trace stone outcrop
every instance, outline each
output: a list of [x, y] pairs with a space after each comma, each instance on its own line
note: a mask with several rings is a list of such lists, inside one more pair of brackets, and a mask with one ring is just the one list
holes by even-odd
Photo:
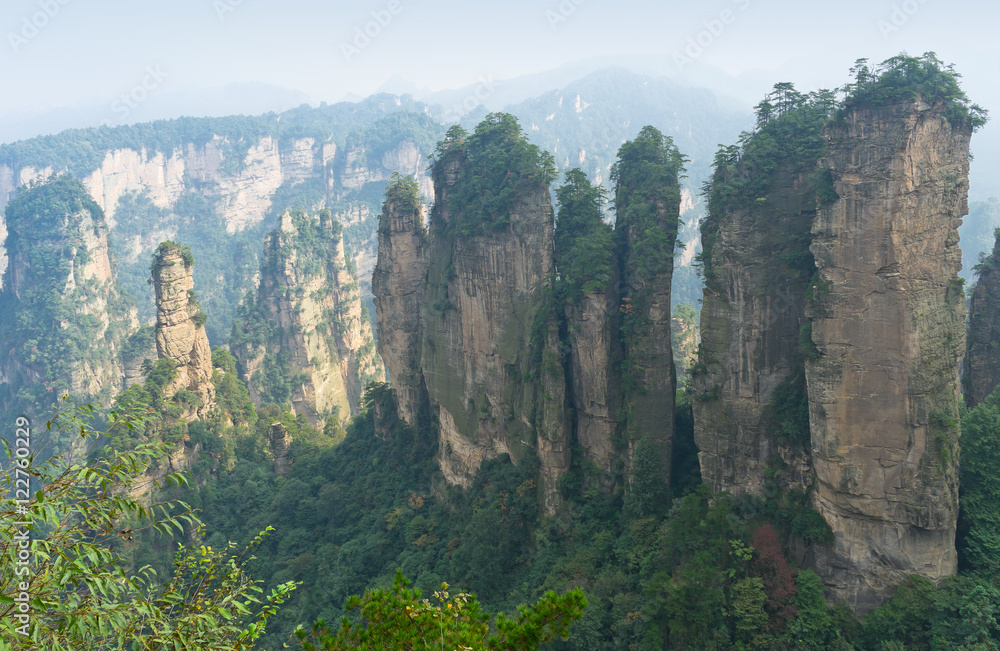
[[[505, 228], [471, 236], [456, 235], [452, 229], [458, 220], [477, 216], [453, 214], [449, 208], [450, 193], [462, 179], [464, 161], [460, 155], [441, 162], [441, 172], [435, 179], [435, 199], [429, 256], [428, 282], [422, 311], [422, 371], [432, 410], [437, 414], [440, 427], [439, 466], [449, 483], [468, 486], [483, 460], [506, 453], [516, 463], [536, 447], [543, 451], [541, 474], [553, 481], [569, 461], [562, 458], [568, 453], [567, 430], [543, 431], [546, 423], [558, 428], [565, 419], [547, 414], [543, 423], [535, 421], [534, 409], [541, 406], [539, 381], [531, 381], [530, 374], [545, 375], [550, 369], [538, 365], [544, 359], [550, 365], [559, 366], [558, 350], [551, 350], [551, 337], [545, 336], [536, 360], [531, 359], [532, 329], [542, 307], [544, 290], [553, 274], [553, 213], [548, 188], [541, 184], [518, 196], [509, 213], [509, 224]], [[557, 500], [553, 485], [544, 500], [551, 513]], [[546, 406], [558, 401], [556, 396], [548, 396]]]
[[671, 294], [675, 246], [679, 224], [681, 196], [677, 181], [684, 163], [671, 140], [652, 127], [644, 127], [635, 141], [622, 145], [616, 170], [615, 202], [617, 218], [615, 226], [620, 272], [621, 325], [624, 427], [627, 447], [626, 472], [631, 480], [632, 461], [639, 441], [648, 436], [659, 454], [663, 483], [669, 484], [673, 441], [676, 380], [671, 338]]
[[[704, 240], [711, 241], [701, 316], [701, 340], [698, 362], [693, 375], [695, 432], [703, 481], [715, 491], [758, 494], [763, 491], [767, 467], [780, 457], [793, 469], [801, 467], [809, 441], [808, 418], [801, 419], [801, 431], [789, 431], [793, 414], [777, 414], [771, 405], [773, 392], [782, 386], [788, 406], [805, 402], [804, 356], [798, 342], [805, 317], [807, 287], [814, 268], [808, 249], [816, 210], [816, 191], [803, 172], [793, 172], [795, 165], [785, 165], [774, 179], [764, 201], [730, 207], [706, 220]], [[802, 479], [800, 470], [792, 480]]]
[[147, 376], [145, 369], [158, 359], [156, 344], [155, 330], [152, 326], [144, 325], [137, 330], [127, 341], [122, 352], [122, 359], [124, 375], [124, 388], [126, 389], [134, 385], [143, 383]]
[[1000, 231], [997, 232], [997, 244], [991, 254], [980, 263], [976, 285], [971, 295], [967, 351], [963, 368], [964, 397], [968, 406], [973, 407], [987, 398], [1000, 384]]
[[[674, 380], [670, 338], [670, 283], [680, 197], [676, 182], [682, 159], [668, 138], [648, 127], [625, 156], [630, 166], [620, 178], [619, 245], [601, 217], [602, 196], [580, 172], [568, 185], [566, 227], [559, 249], [567, 276], [557, 281], [555, 232], [551, 196], [546, 183], [524, 179], [542, 176], [523, 162], [535, 154], [510, 116], [493, 116], [468, 140], [453, 130], [433, 168], [435, 200], [429, 230], [423, 225], [416, 181], [399, 178], [390, 186], [380, 225], [378, 263], [373, 283], [380, 334], [379, 347], [394, 387], [401, 419], [417, 424], [425, 404], [439, 433], [438, 465], [447, 482], [468, 487], [484, 460], [507, 454], [515, 465], [530, 456], [537, 459], [542, 512], [553, 516], [560, 506], [559, 480], [570, 470], [574, 443], [582, 450], [581, 468], [597, 465], [600, 487], [609, 493], [632, 473], [631, 458], [638, 443], [648, 436], [657, 451], [656, 476], [642, 481], [668, 484], [674, 413]], [[632, 379], [627, 405], [622, 402], [623, 339]], [[657, 179], [648, 186], [629, 174], [646, 166], [656, 169]], [[643, 243], [649, 233], [656, 242], [653, 249]], [[492, 175], [490, 188], [483, 188], [483, 178]], [[495, 165], [508, 151], [517, 155]]]
[[122, 388], [123, 374], [119, 351], [130, 332], [138, 327], [117, 290], [108, 250], [108, 231], [103, 211], [90, 199], [78, 181], [69, 177], [58, 177], [24, 191], [7, 207], [10, 263], [0, 297], [0, 338], [4, 342], [0, 357], [0, 409], [40, 415], [36, 410], [46, 413], [56, 398], [68, 392], [78, 401], [107, 405]]
[[619, 353], [618, 316], [618, 299], [615, 291], [616, 283], [612, 282], [608, 292], [595, 291], [585, 294], [579, 302], [566, 307], [566, 319], [569, 324], [571, 397], [575, 415], [575, 438], [584, 450], [585, 456], [601, 470], [606, 488], [617, 469], [618, 453], [614, 442], [617, 429], [617, 417], [621, 402], [619, 382], [615, 370], [616, 357]]
[[[325, 209], [314, 217], [298, 212], [287, 212], [282, 216], [279, 228], [267, 236], [257, 297], [244, 307], [246, 318], [234, 331], [231, 347], [252, 398], [259, 404], [267, 401], [290, 402], [294, 413], [306, 415], [312, 424], [319, 425], [327, 415], [338, 410], [344, 417], [358, 413], [362, 391], [369, 381], [382, 379], [381, 363], [376, 352], [367, 311], [363, 309], [357, 280], [345, 257], [340, 226]], [[285, 396], [281, 387], [286, 383], [289, 395]]]
[[[360, 143], [341, 150], [334, 141], [349, 134], [333, 133], [321, 140], [314, 137], [280, 139], [271, 135], [255, 136], [249, 143], [219, 134], [196, 142], [182, 142], [168, 151], [139, 148], [108, 149], [96, 167], [79, 175], [89, 194], [107, 215], [109, 228], [118, 236], [122, 250], [114, 251], [120, 260], [144, 259], [161, 240], [175, 237], [182, 218], [174, 213], [181, 201], [193, 194], [208, 200], [217, 215], [222, 237], [256, 226], [274, 212], [274, 201], [296, 185], [311, 184], [320, 189], [322, 203], [339, 206], [337, 217], [346, 223], [352, 213], [362, 213], [360, 233], [371, 233], [370, 220], [377, 219], [373, 202], [362, 196], [365, 184], [386, 182], [393, 172], [416, 175], [425, 194], [433, 192], [426, 170], [426, 155], [411, 137], [405, 137], [393, 145], [380, 147], [377, 155]], [[120, 200], [130, 194], [148, 197], [155, 207], [167, 211], [165, 218], [130, 229], [127, 238], [115, 231]], [[19, 167], [6, 164], [0, 165], [0, 213], [19, 186], [44, 180], [53, 173], [53, 168], [27, 164]], [[371, 236], [355, 246], [363, 294], [368, 295], [368, 282], [375, 263], [376, 240]], [[0, 215], [0, 284], [7, 263], [6, 222]], [[198, 288], [204, 299], [206, 288]]]
[[390, 190], [380, 218], [378, 260], [372, 279], [372, 288], [375, 301], [379, 351], [397, 399], [399, 415], [410, 425], [416, 425], [416, 416], [426, 396], [421, 365], [421, 314], [427, 278], [428, 235], [425, 227], [423, 206], [404, 193]]
[[274, 471], [277, 476], [285, 476], [291, 464], [289, 453], [292, 439], [281, 422], [275, 422], [271, 424], [270, 435], [270, 447], [273, 460], [273, 465]]
[[906, 102], [874, 108], [853, 108], [824, 128], [829, 150], [823, 165], [830, 170], [838, 200], [820, 209], [813, 227], [812, 250], [818, 270], [815, 306], [810, 308], [811, 338], [817, 352], [806, 361], [812, 454], [816, 478], [815, 505], [833, 529], [834, 543], [817, 551], [816, 567], [834, 596], [863, 611], [878, 605], [911, 573], [937, 581], [956, 572], [955, 531], [958, 502], [958, 367], [965, 350], [965, 315], [957, 231], [967, 207], [970, 129], [953, 127], [944, 114], [944, 107]]
[[415, 423], [423, 395], [439, 426], [439, 466], [447, 482], [468, 487], [483, 460], [507, 454], [517, 464], [528, 455], [539, 457], [543, 509], [551, 515], [560, 504], [556, 481], [569, 468], [570, 440], [565, 378], [558, 347], [558, 328], [551, 303], [546, 304], [545, 292], [553, 276], [553, 211], [548, 187], [540, 182], [517, 194], [509, 209], [509, 221], [499, 227], [488, 222], [471, 233], [460, 233], [465, 224], [482, 216], [453, 210], [449, 199], [470, 172], [464, 150], [458, 149], [436, 164], [433, 227], [425, 233], [420, 214], [416, 183], [397, 185], [383, 211], [379, 235], [379, 259], [373, 285], [380, 328], [379, 346], [396, 391], [401, 418]]
[[215, 389], [212, 382], [213, 370], [210, 347], [204, 327], [205, 316], [196, 299], [193, 289], [193, 257], [188, 248], [169, 241], [159, 245], [151, 270], [156, 302], [156, 327], [155, 338], [158, 358], [170, 360], [175, 365], [175, 377], [164, 389], [164, 397], [171, 397], [181, 390], [189, 391], [198, 399], [192, 404], [188, 404], [186, 418], [190, 420], [205, 417], [214, 405]]

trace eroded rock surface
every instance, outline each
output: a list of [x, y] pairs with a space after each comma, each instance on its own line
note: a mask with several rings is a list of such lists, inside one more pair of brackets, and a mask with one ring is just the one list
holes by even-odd
[[830, 148], [826, 161], [839, 199], [820, 210], [813, 226], [812, 250], [819, 272], [810, 335], [818, 354], [806, 364], [810, 411], [812, 458], [817, 480], [814, 502], [834, 531], [833, 546], [818, 550], [817, 569], [835, 596], [864, 612], [882, 602], [911, 573], [938, 580], [956, 572], [955, 529], [958, 506], [958, 367], [965, 348], [965, 305], [958, 273], [961, 264], [957, 230], [967, 209], [970, 129], [951, 127], [942, 108], [907, 102], [882, 107], [853, 109], [825, 129]]
[[1000, 384], [1000, 232], [998, 232], [998, 242], [993, 251], [981, 264], [976, 284], [971, 296], [967, 352], [963, 369], [964, 396], [967, 404], [972, 407], [986, 399]]
[[171, 241], [160, 245], [152, 267], [152, 276], [156, 300], [156, 345], [158, 357], [174, 362], [176, 375], [163, 391], [167, 398], [182, 390], [190, 391], [198, 400], [188, 407], [188, 419], [205, 417], [214, 405], [215, 390], [212, 380], [213, 371], [210, 346], [204, 327], [204, 316], [193, 292], [193, 257], [187, 249]]

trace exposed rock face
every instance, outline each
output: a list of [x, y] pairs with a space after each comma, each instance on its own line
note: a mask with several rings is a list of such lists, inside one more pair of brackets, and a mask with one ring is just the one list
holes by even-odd
[[170, 397], [180, 390], [186, 390], [198, 396], [198, 404], [192, 406], [187, 418], [204, 418], [214, 405], [215, 390], [212, 381], [213, 370], [209, 343], [204, 328], [204, 315], [193, 293], [193, 257], [186, 248], [172, 242], [161, 243], [152, 268], [152, 277], [156, 299], [156, 345], [158, 358], [171, 360], [176, 366], [176, 376], [164, 390], [164, 396]]
[[155, 330], [152, 326], [144, 325], [131, 336], [125, 346], [122, 353], [122, 359], [124, 374], [124, 388], [128, 388], [134, 385], [143, 383], [147, 377], [144, 368], [148, 363], [154, 363], [158, 358], [156, 345]]
[[[532, 427], [538, 384], [525, 379], [532, 371], [544, 376], [548, 368], [538, 369], [529, 357], [532, 327], [542, 306], [544, 287], [553, 273], [553, 215], [548, 187], [540, 186], [518, 198], [510, 213], [510, 224], [503, 230], [471, 236], [443, 234], [447, 224], [461, 217], [449, 213], [448, 191], [461, 179], [462, 161], [453, 159], [445, 162], [440, 179], [436, 179], [434, 220], [441, 224], [441, 233], [432, 228], [427, 291], [424, 298], [422, 363], [423, 375], [433, 411], [437, 413], [440, 425], [439, 465], [448, 482], [468, 486], [482, 460], [506, 453], [516, 462], [531, 451], [536, 433]], [[560, 459], [569, 446], [553, 442], [567, 437], [567, 431], [538, 432], [538, 445], [548, 448], [540, 473], [553, 477], [559, 474], [558, 467], [569, 466]], [[550, 337], [546, 337], [541, 357], [550, 355], [550, 364], [559, 365], [558, 351], [550, 350]], [[546, 417], [546, 423], [560, 422], [560, 418]], [[546, 497], [546, 504], [556, 501], [554, 494]]]
[[421, 313], [427, 279], [427, 253], [428, 237], [424, 224], [423, 210], [421, 205], [406, 201], [406, 197], [390, 196], [385, 203], [380, 221], [378, 259], [372, 279], [372, 288], [375, 299], [378, 338], [378, 349], [395, 392], [400, 417], [410, 425], [414, 425], [418, 411], [426, 397], [421, 366]]
[[270, 437], [270, 443], [271, 451], [274, 461], [274, 471], [277, 476], [284, 476], [287, 472], [291, 464], [289, 457], [289, 451], [292, 439], [281, 422], [276, 422], [271, 424]]
[[[357, 413], [364, 385], [381, 376], [381, 363], [376, 352], [369, 319], [364, 315], [357, 281], [346, 261], [340, 227], [326, 210], [316, 216], [287, 212], [282, 216], [279, 228], [267, 236], [260, 284], [255, 302], [248, 307], [248, 323], [234, 331], [232, 348], [254, 402], [289, 400], [295, 414], [305, 414], [313, 425], [319, 425], [326, 416], [338, 409], [345, 416]], [[289, 382], [290, 396], [280, 395], [277, 385]], [[268, 375], [276, 364], [280, 378]]]
[[86, 194], [79, 182], [64, 176], [23, 192], [7, 209], [11, 262], [0, 298], [0, 335], [4, 344], [0, 359], [0, 412], [10, 409], [34, 414], [36, 409], [47, 410], [59, 395], [70, 392], [77, 400], [105, 405], [122, 389], [123, 374], [120, 353], [124, 339], [138, 326], [128, 312], [116, 288], [108, 251], [107, 228], [103, 212]]
[[647, 126], [633, 143], [626, 143], [620, 151], [615, 200], [617, 218], [615, 229], [619, 250], [621, 310], [623, 353], [622, 373], [629, 378], [623, 381], [622, 401], [626, 417], [625, 430], [627, 445], [626, 470], [631, 482], [632, 460], [640, 440], [647, 436], [655, 446], [661, 461], [663, 483], [669, 484], [673, 437], [676, 380], [671, 339], [671, 292], [674, 248], [678, 231], [681, 195], [676, 183], [681, 164], [679, 153], [673, 173], [665, 177], [663, 169], [651, 175], [645, 167], [669, 167], [662, 158], [670, 152], [660, 133]]
[[957, 511], [958, 367], [965, 348], [964, 308], [957, 229], [967, 209], [969, 129], [952, 128], [941, 107], [906, 103], [851, 111], [824, 130], [830, 149], [825, 164], [831, 171], [838, 200], [820, 210], [814, 224], [812, 249], [819, 272], [816, 307], [811, 309], [812, 339], [819, 354], [806, 362], [810, 414], [812, 455], [817, 481], [815, 504], [833, 529], [834, 542], [830, 550], [819, 549], [816, 568], [836, 597], [863, 611], [876, 606], [910, 573], [938, 580], [956, 572], [955, 531]]
[[553, 214], [549, 189], [539, 182], [517, 196], [509, 210], [509, 222], [500, 227], [488, 224], [475, 234], [459, 234], [460, 221], [478, 216], [451, 213], [449, 198], [468, 170], [464, 152], [458, 151], [439, 162], [435, 178], [435, 201], [430, 232], [424, 233], [414, 184], [404, 201], [388, 202], [382, 216], [378, 265], [373, 284], [381, 334], [379, 344], [398, 397], [401, 418], [414, 423], [424, 391], [431, 411], [439, 423], [439, 466], [448, 483], [469, 486], [482, 461], [507, 453], [515, 464], [529, 454], [539, 457], [543, 508], [550, 515], [560, 504], [556, 481], [569, 468], [570, 432], [566, 401], [566, 380], [558, 351], [558, 326], [552, 305], [545, 302], [544, 293], [553, 275]]
[[977, 282], [971, 297], [969, 322], [968, 347], [963, 369], [964, 398], [971, 408], [985, 399], [1000, 385], [1000, 233], [998, 233], [997, 245], [990, 256], [983, 261], [979, 271]]
[[[706, 221], [706, 232], [712, 243], [701, 316], [701, 341], [699, 363], [693, 375], [695, 432], [703, 481], [715, 491], [760, 494], [764, 487], [766, 467], [778, 456], [797, 469], [795, 448], [808, 448], [808, 419], [800, 433], [782, 432], [781, 423], [768, 407], [775, 389], [783, 385], [786, 392], [805, 395], [804, 358], [799, 345], [800, 328], [805, 322], [806, 292], [813, 265], [808, 249], [816, 206], [816, 193], [803, 174], [783, 170], [776, 177], [764, 201], [749, 207], [739, 206]], [[788, 261], [800, 261], [792, 267]]]
[[587, 459], [597, 465], [607, 481], [616, 469], [617, 453], [614, 442], [620, 398], [619, 388], [614, 364], [618, 346], [617, 316], [618, 300], [612, 289], [609, 293], [593, 292], [586, 294], [578, 304], [567, 307], [567, 321], [570, 325], [570, 367], [572, 404], [576, 414], [575, 437], [583, 448]]
[[[383, 182], [394, 172], [416, 175], [425, 194], [433, 192], [424, 155], [412, 139], [406, 139], [384, 150], [375, 160], [363, 146], [356, 146], [347, 151], [338, 150], [332, 135], [324, 141], [309, 137], [281, 141], [269, 135], [260, 136], [246, 148], [222, 136], [214, 136], [206, 142], [186, 142], [167, 152], [127, 148], [108, 150], [98, 167], [81, 175], [84, 186], [108, 217], [108, 226], [114, 231], [119, 200], [128, 193], [148, 196], [157, 208], [173, 211], [183, 197], [193, 192], [209, 200], [227, 233], [234, 233], [261, 223], [267, 217], [279, 188], [312, 182], [326, 189], [325, 203], [346, 202], [351, 205], [343, 213], [362, 211], [364, 220], [377, 218], [369, 214], [367, 202], [354, 200], [353, 193], [362, 189], [366, 183]], [[141, 231], [146, 237], [136, 236], [124, 242], [126, 251], [115, 251], [121, 259], [133, 256], [145, 257], [158, 241], [176, 235], [176, 217], [171, 216], [155, 224], [144, 224]], [[18, 186], [48, 178], [54, 170], [27, 165], [17, 168], [0, 164], [0, 209], [4, 208]], [[359, 276], [364, 280], [362, 290], [367, 294], [367, 282], [375, 263], [376, 243], [373, 238], [357, 245]], [[0, 217], [0, 283], [7, 263], [5, 221]], [[148, 237], [153, 230], [159, 232], [159, 239]]]

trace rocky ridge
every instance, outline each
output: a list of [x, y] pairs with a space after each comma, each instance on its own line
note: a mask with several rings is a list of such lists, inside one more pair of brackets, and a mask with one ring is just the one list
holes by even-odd
[[364, 387], [371, 381], [381, 379], [381, 362], [375, 350], [370, 321], [362, 304], [357, 280], [345, 257], [341, 228], [328, 210], [314, 216], [288, 211], [281, 217], [279, 228], [267, 236], [260, 283], [256, 297], [242, 307], [243, 315], [234, 330], [231, 347], [251, 396], [259, 404], [267, 401], [290, 402], [294, 414], [304, 414], [315, 425], [320, 425], [326, 415], [339, 411], [343, 418], [358, 412]]

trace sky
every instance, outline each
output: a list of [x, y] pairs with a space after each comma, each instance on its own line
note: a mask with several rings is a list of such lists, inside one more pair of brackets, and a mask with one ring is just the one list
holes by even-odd
[[904, 50], [915, 55], [931, 49], [962, 72], [969, 97], [1000, 114], [1000, 40], [996, 35], [1000, 6], [993, 2], [926, 0], [855, 0], [816, 2], [809, 0], [716, 0], [705, 2], [614, 0], [507, 0], [503, 1], [367, 0], [349, 2], [304, 0], [4, 0], [0, 9], [0, 72], [0, 124], [48, 112], [89, 107], [88, 119], [113, 123], [185, 113], [185, 100], [236, 84], [268, 84], [242, 88], [251, 111], [258, 106], [252, 100], [273, 92], [278, 103], [332, 102], [373, 93], [394, 77], [428, 90], [455, 88], [538, 73], [578, 61], [625, 63], [644, 72], [679, 78], [692, 85], [705, 85], [732, 95], [748, 106], [776, 81], [793, 81], [802, 89], [838, 86], [847, 80], [849, 67], [859, 56], [878, 61]]

